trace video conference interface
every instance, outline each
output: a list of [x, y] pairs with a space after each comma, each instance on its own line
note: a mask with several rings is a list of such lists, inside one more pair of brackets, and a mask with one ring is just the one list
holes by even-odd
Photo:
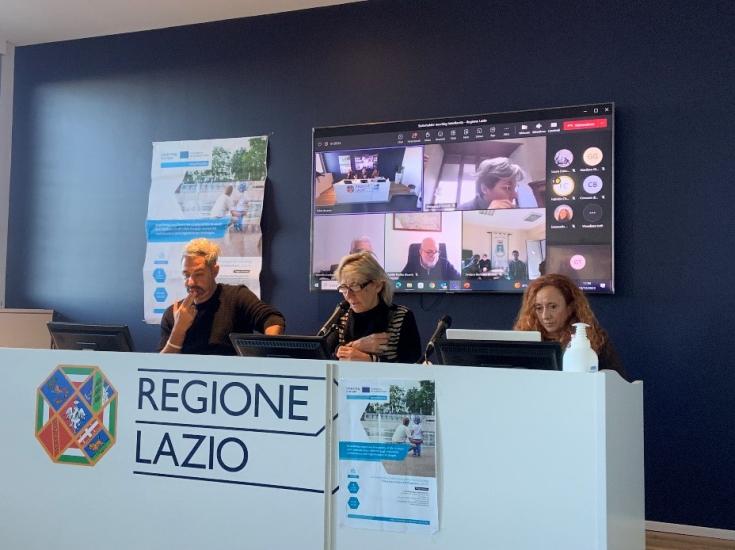
[[614, 103], [607, 103], [526, 111], [313, 129], [311, 290], [335, 290], [338, 284], [333, 275], [342, 256], [362, 250], [372, 251], [392, 279], [397, 292], [522, 292], [529, 282], [547, 272], [567, 275], [587, 292], [613, 293], [613, 143]]

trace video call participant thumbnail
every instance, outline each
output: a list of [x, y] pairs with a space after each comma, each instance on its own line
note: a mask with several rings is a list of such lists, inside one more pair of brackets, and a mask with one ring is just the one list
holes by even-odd
[[558, 273], [577, 281], [595, 281], [599, 283], [604, 283], [604, 288], [612, 289], [613, 268], [612, 263], [612, 250], [610, 244], [584, 244], [564, 245], [554, 244], [547, 247], [546, 269], [548, 273]]
[[159, 347], [160, 353], [177, 353], [211, 355], [235, 355], [235, 350], [228, 337], [231, 332], [251, 333], [254, 329], [270, 335], [282, 334], [285, 328], [285, 319], [280, 312], [263, 302], [244, 285], [216, 284], [216, 278], [219, 272], [218, 258], [220, 250], [216, 244], [206, 239], [194, 239], [187, 244], [182, 255], [182, 272], [188, 295], [182, 300], [169, 306], [163, 316], [161, 323], [161, 336]]

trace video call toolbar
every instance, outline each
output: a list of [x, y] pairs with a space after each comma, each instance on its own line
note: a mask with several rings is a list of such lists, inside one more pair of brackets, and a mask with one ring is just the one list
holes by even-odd
[[314, 151], [327, 150], [337, 147], [385, 146], [509, 138], [611, 128], [614, 104], [609, 103], [576, 107], [488, 114], [468, 117], [419, 121], [405, 121], [319, 128], [314, 128]]

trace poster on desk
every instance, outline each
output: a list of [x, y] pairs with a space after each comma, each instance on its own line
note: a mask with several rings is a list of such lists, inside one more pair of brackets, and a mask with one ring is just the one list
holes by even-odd
[[341, 379], [339, 383], [339, 514], [340, 526], [398, 532], [431, 533], [438, 531], [437, 456], [435, 385], [434, 380]]
[[180, 261], [183, 248], [188, 241], [202, 237], [214, 240], [220, 247], [218, 283], [245, 284], [259, 297], [260, 293], [259, 279], [262, 262], [260, 225], [267, 168], [267, 136], [184, 141], [154, 142], [153, 147], [150, 191], [146, 226], [147, 244], [144, 268], [144, 318], [147, 323], [158, 324], [169, 305], [185, 296], [184, 282], [181, 273]]

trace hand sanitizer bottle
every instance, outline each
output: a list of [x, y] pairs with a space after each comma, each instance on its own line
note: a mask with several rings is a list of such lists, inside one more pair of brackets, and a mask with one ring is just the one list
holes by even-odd
[[589, 325], [581, 322], [573, 324], [575, 331], [565, 352], [563, 358], [563, 371], [568, 372], [598, 372], [598, 358], [596, 353], [592, 348], [586, 332]]

